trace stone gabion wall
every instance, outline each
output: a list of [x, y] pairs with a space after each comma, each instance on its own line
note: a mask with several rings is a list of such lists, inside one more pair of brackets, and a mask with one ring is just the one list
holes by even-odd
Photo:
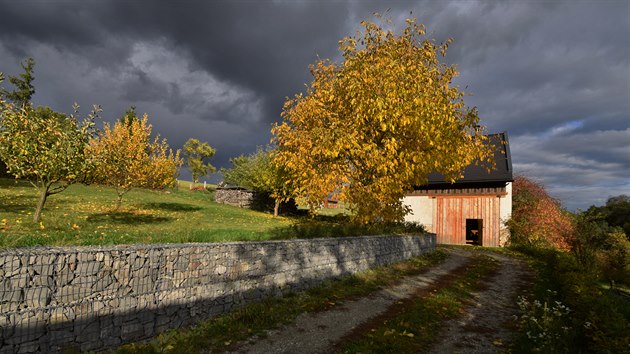
[[146, 245], [102, 247], [32, 248], [0, 251], [0, 353], [58, 352], [66, 350], [95, 351], [110, 349], [124, 343], [149, 338], [165, 330], [191, 324], [200, 319], [219, 314], [246, 303], [310, 287], [327, 278], [349, 274], [416, 256], [435, 248], [435, 234], [418, 236], [382, 236], [212, 244]]
[[221, 203], [244, 208], [249, 208], [255, 200], [255, 193], [254, 191], [236, 188], [217, 188], [215, 191], [215, 200], [217, 203]]

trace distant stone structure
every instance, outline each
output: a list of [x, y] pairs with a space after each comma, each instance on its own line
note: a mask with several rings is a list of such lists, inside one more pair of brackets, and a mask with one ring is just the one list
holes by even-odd
[[246, 189], [241, 187], [231, 186], [218, 186], [215, 191], [215, 201], [218, 203], [226, 204], [243, 208], [250, 208], [254, 202], [256, 197], [256, 192], [251, 190]]

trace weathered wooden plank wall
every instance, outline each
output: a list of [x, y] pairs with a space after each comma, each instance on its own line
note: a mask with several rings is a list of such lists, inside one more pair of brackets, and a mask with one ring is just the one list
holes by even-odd
[[434, 222], [434, 226], [437, 237], [437, 242], [444, 244], [466, 244], [466, 219], [483, 219], [482, 246], [499, 247], [500, 210], [499, 199], [495, 196], [477, 196], [475, 197], [437, 197], [437, 203]]

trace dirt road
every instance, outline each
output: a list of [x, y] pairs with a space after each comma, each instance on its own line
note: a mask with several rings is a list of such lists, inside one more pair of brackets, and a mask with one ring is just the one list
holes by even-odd
[[[255, 338], [236, 345], [231, 353], [333, 353], [340, 340], [354, 331], [363, 323], [384, 313], [397, 302], [432, 286], [455, 274], [471, 260], [472, 252], [480, 252], [461, 248], [449, 248], [450, 257], [446, 261], [422, 274], [405, 278], [396, 286], [383, 289], [369, 296], [352, 301], [346, 302], [327, 311], [301, 315], [293, 323], [268, 332], [266, 338]], [[512, 317], [516, 312], [515, 298], [522, 289], [527, 286], [530, 272], [523, 262], [507, 256], [483, 252], [501, 262], [499, 271], [487, 282], [488, 286], [474, 294], [476, 301], [466, 309], [466, 313], [462, 317], [446, 322], [440, 339], [433, 348], [432, 353], [487, 353], [503, 351], [509, 340]]]

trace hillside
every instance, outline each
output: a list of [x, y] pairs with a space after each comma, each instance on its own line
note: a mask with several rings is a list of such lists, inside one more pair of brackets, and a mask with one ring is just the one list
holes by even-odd
[[116, 195], [113, 189], [101, 186], [72, 185], [64, 192], [50, 197], [44, 209], [41, 223], [33, 225], [32, 216], [36, 202], [36, 191], [28, 182], [20, 182], [10, 179], [0, 179], [0, 247], [43, 245], [96, 245], [138, 243], [216, 242], [267, 239], [271, 237], [270, 231], [291, 225], [291, 220], [281, 217], [275, 218], [267, 214], [215, 203], [211, 192], [189, 190], [187, 184], [165, 192], [133, 189], [123, 199], [121, 210], [114, 210]]

